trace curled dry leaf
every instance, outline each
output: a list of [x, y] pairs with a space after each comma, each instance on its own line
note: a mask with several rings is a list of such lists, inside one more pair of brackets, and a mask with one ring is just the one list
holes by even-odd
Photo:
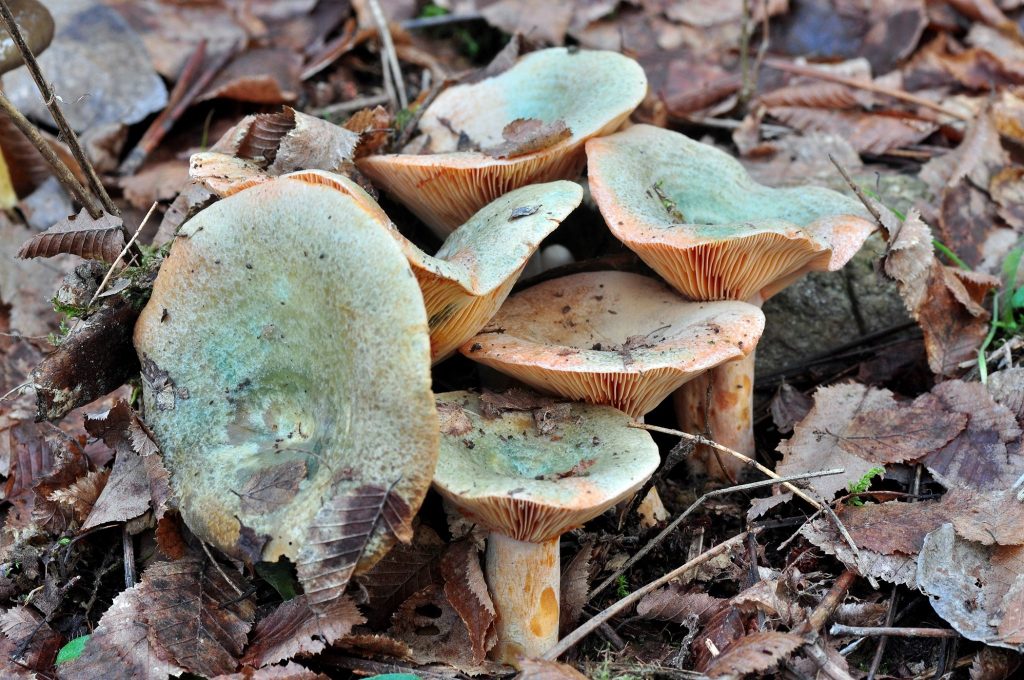
[[1007, 407], [1015, 416], [1020, 424], [1024, 421], [1024, 367], [1014, 367], [992, 373], [989, 377], [987, 388], [997, 403]]
[[328, 676], [311, 670], [294, 661], [289, 661], [281, 665], [267, 666], [259, 669], [245, 668], [237, 673], [218, 676], [215, 680], [331, 680]]
[[763, 672], [772, 668], [805, 644], [805, 640], [799, 635], [777, 632], [756, 632], [733, 642], [723, 653], [713, 658], [704, 669], [704, 674], [711, 678], [738, 678], [752, 673]]
[[673, 584], [647, 594], [637, 605], [637, 613], [641, 618], [673, 622], [689, 626], [695, 624], [706, 625], [710, 619], [727, 606], [728, 601], [699, 591], [694, 591], [681, 584]]
[[958, 535], [968, 540], [987, 545], [1019, 546], [1024, 545], [1024, 504], [1017, 499], [1015, 490], [1008, 489], [983, 492], [962, 487], [953, 489], [943, 496], [942, 504], [948, 506], [950, 519]]
[[93, 470], [67, 487], [53, 491], [48, 498], [52, 501], [71, 511], [76, 522], [82, 523], [88, 517], [105, 485], [110, 474], [110, 469]]
[[103, 615], [80, 656], [76, 659], [58, 667], [58, 674], [61, 680], [165, 680], [169, 676], [178, 676], [185, 670], [157, 653], [148, 636], [149, 629], [143, 618], [145, 607], [139, 596], [140, 585], [120, 592]]
[[562, 571], [560, 584], [559, 611], [559, 621], [560, 635], [564, 635], [574, 629], [581, 617], [589, 597], [591, 572], [591, 560], [593, 553], [594, 541], [587, 541], [581, 545], [577, 553], [569, 563]]
[[534, 118], [519, 118], [507, 124], [502, 131], [503, 142], [493, 147], [482, 149], [484, 153], [494, 158], [503, 159], [521, 156], [548, 148], [571, 136], [572, 132], [563, 119], [547, 122]]
[[344, 597], [335, 600], [320, 613], [315, 612], [310, 608], [305, 596], [300, 596], [279, 605], [272, 613], [257, 624], [251, 635], [252, 640], [242, 660], [243, 664], [258, 668], [300, 655], [315, 655], [344, 636], [349, 634], [354, 626], [365, 623], [365, 619], [351, 600]]
[[289, 48], [257, 47], [248, 50], [235, 57], [215, 78], [198, 100], [202, 101], [219, 98], [262, 104], [282, 104], [295, 102], [301, 90], [302, 56]]
[[744, 637], [746, 630], [746, 617], [738, 607], [726, 606], [713, 615], [699, 635], [694, 638], [691, 647], [696, 670], [703, 672], [719, 653], [725, 650], [736, 641]]
[[408, 544], [398, 543], [366, 573], [357, 578], [358, 583], [367, 594], [368, 600], [365, 605], [371, 625], [377, 627], [388, 620], [398, 606], [416, 592], [433, 583], [441, 583], [439, 560], [445, 548], [445, 544], [435, 531], [428, 526], [421, 524], [416, 529], [412, 542]]
[[481, 663], [497, 641], [495, 629], [496, 611], [488, 591], [476, 546], [470, 540], [462, 540], [449, 547], [441, 561], [440, 570], [445, 582], [444, 591], [449, 602], [458, 613], [466, 627], [470, 638], [474, 663]]
[[843, 135], [858, 152], [879, 155], [899, 148], [918, 143], [934, 132], [938, 126], [934, 123], [895, 112], [887, 113], [868, 113], [799, 107], [772, 107], [767, 111], [770, 116], [803, 132], [824, 132]]
[[243, 159], [254, 161], [272, 175], [279, 175], [302, 169], [315, 169], [331, 171], [342, 171], [351, 161], [360, 135], [322, 119], [299, 112], [289, 107], [284, 107], [280, 113], [249, 115], [226, 133], [212, 150], [231, 154]]
[[[49, 624], [37, 610], [27, 606], [17, 606], [0, 613], [0, 660], [6, 673], [12, 670], [23, 670], [26, 678], [36, 677], [32, 671], [45, 671], [50, 668], [63, 641], [62, 636], [51, 628]], [[15, 662], [13, 669], [5, 664]]]
[[44, 232], [36, 235], [23, 245], [18, 254], [18, 258], [52, 257], [59, 254], [72, 254], [87, 259], [99, 260], [111, 263], [115, 261], [125, 245], [123, 221], [119, 218], [104, 212], [99, 218], [93, 219], [84, 208], [76, 215], [70, 216], [54, 225]]
[[148, 638], [162, 658], [169, 658], [197, 675], [212, 676], [233, 672], [238, 666], [237, 660], [245, 646], [255, 611], [255, 605], [251, 597], [239, 597], [238, 593], [248, 586], [238, 577], [218, 568], [204, 557], [191, 556], [174, 562], [158, 562], [150, 566], [144, 574], [137, 593], [142, 602], [141, 615], [148, 627]]
[[984, 546], [958, 537], [952, 524], [946, 524], [927, 535], [918, 562], [917, 587], [930, 598], [933, 609], [964, 637], [998, 647], [1003, 647], [1020, 652], [1024, 651], [1024, 546]]

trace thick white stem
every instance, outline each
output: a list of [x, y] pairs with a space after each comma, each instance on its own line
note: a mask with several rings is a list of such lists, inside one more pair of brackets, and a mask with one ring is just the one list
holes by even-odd
[[[675, 407], [680, 429], [693, 434], [703, 434], [706, 423], [710, 429], [710, 438], [722, 445], [752, 458], [756, 455], [752, 424], [755, 353], [751, 352], [747, 357], [718, 366], [682, 386], [675, 394]], [[708, 447], [698, 446], [693, 456], [694, 462], [703, 466], [707, 476], [721, 480], [738, 478], [745, 465], [734, 457], [716, 452]], [[709, 384], [711, 388], [711, 398], [706, 411], [705, 406]]]
[[488, 538], [486, 560], [486, 578], [497, 613], [497, 644], [492, 653], [495, 660], [518, 667], [520, 657], [538, 658], [558, 641], [560, 584], [559, 537], [540, 543], [522, 542], [492, 531]]

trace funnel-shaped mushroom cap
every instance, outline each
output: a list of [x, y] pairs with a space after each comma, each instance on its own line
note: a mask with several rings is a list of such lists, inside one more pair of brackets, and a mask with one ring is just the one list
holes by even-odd
[[591, 191], [612, 233], [684, 295], [697, 300], [768, 298], [808, 271], [840, 269], [856, 252], [874, 228], [861, 204], [832, 190], [810, 186], [775, 189], [753, 182], [740, 163], [724, 152], [675, 132], [640, 124], [618, 134], [587, 142], [588, 171]]
[[[422, 298], [407, 261], [375, 211], [345, 193], [300, 179], [285, 177], [265, 181], [211, 205], [186, 223], [163, 265], [134, 334], [143, 367], [147, 419], [164, 454], [185, 521], [197, 535], [231, 554], [254, 560], [275, 560], [283, 554], [296, 561], [308, 594], [337, 585], [331, 572], [367, 569], [408, 526], [432, 479], [438, 444], [436, 413], [430, 387], [428, 328]], [[375, 521], [364, 521], [353, 539], [353, 500], [366, 504]]]
[[571, 399], [614, 406], [635, 417], [643, 416], [684, 383], [715, 365], [748, 355], [754, 348], [764, 328], [764, 315], [756, 306], [741, 302], [688, 303], [661, 282], [637, 274], [607, 271], [573, 275], [544, 282], [510, 297], [485, 329], [459, 349], [464, 355], [512, 376], [536, 388]]
[[628, 427], [629, 416], [611, 407], [579, 404], [568, 405], [568, 412], [552, 432], [538, 433], [531, 412], [505, 412], [495, 419], [484, 418], [479, 397], [471, 392], [452, 392], [437, 395], [442, 434], [440, 455], [434, 480], [435, 488], [468, 515], [491, 530], [517, 540], [538, 543], [555, 538], [572, 527], [581, 525], [636, 491], [660, 465], [659, 449], [647, 432]]
[[[528, 54], [505, 72], [479, 82], [451, 87], [438, 96], [423, 115], [418, 127], [428, 141], [422, 155], [405, 154], [368, 156], [356, 162], [361, 170], [386, 191], [395, 196], [443, 238], [490, 201], [515, 188], [539, 182], [577, 177], [585, 162], [583, 145], [588, 138], [615, 131], [643, 99], [648, 85], [643, 70], [635, 61], [613, 52], [553, 48]], [[560, 139], [551, 134], [551, 144], [525, 152], [529, 145], [506, 154], [493, 151], [505, 142], [504, 132], [510, 123], [529, 118], [568, 132]], [[458, 151], [461, 132], [471, 143], [486, 151]]]
[[[50, 45], [54, 34], [54, 22], [52, 16], [44, 5], [37, 0], [9, 0], [8, 4], [22, 35], [33, 54], [38, 55]], [[5, 29], [0, 28], [0, 74], [19, 67], [23, 64], [23, 59], [13, 38]]]

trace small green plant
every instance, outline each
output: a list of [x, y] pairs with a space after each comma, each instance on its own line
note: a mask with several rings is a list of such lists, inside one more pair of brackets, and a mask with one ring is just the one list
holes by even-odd
[[427, 3], [422, 9], [419, 15], [420, 18], [428, 18], [446, 15], [449, 11], [444, 8], [432, 3]]
[[59, 651], [55, 663], [60, 664], [72, 661], [80, 657], [84, 649], [86, 644], [90, 638], [90, 635], [85, 635], [71, 640], [62, 647]]
[[978, 362], [979, 376], [982, 383], [987, 383], [988, 371], [986, 354], [992, 345], [1001, 345], [1012, 337], [1024, 333], [1024, 285], [1017, 285], [1024, 247], [1018, 246], [1010, 251], [1003, 261], [1001, 289], [993, 296], [992, 309], [992, 321], [989, 331], [978, 350]]
[[849, 492], [853, 496], [850, 500], [850, 504], [856, 506], [863, 506], [864, 503], [857, 495], [868, 491], [874, 478], [884, 476], [886, 470], [882, 467], [873, 467], [856, 482], [850, 482], [847, 487]]
[[619, 575], [616, 581], [616, 593], [618, 597], [623, 598], [627, 597], [630, 593], [630, 589], [625, 575]]

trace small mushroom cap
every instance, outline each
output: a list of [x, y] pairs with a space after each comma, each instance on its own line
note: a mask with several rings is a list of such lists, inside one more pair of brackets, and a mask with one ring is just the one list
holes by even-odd
[[[38, 55], [50, 45], [54, 34], [54, 24], [53, 17], [44, 5], [36, 0], [9, 0], [8, 4], [25, 41], [34, 55]], [[0, 75], [23, 65], [23, 59], [13, 38], [5, 29], [0, 28]]]
[[555, 538], [570, 528], [581, 525], [639, 489], [660, 464], [658, 448], [648, 432], [628, 427], [629, 416], [611, 407], [568, 403], [554, 430], [544, 434], [537, 431], [531, 412], [509, 411], [493, 419], [484, 418], [479, 396], [469, 392], [452, 392], [437, 395], [442, 434], [440, 455], [434, 481], [436, 489], [469, 516], [487, 528], [518, 540], [538, 543]]
[[[407, 261], [375, 210], [329, 187], [288, 176], [261, 183], [211, 205], [184, 225], [155, 282], [152, 295], [135, 328], [135, 342], [142, 361], [147, 419], [168, 465], [183, 518], [196, 535], [231, 554], [254, 561], [296, 556], [325, 534], [319, 512], [338, 499], [373, 489], [391, 490], [392, 507], [406, 506], [406, 522], [420, 505], [432, 479], [438, 444], [436, 412], [430, 388], [428, 328], [421, 295]], [[370, 537], [356, 570], [368, 569], [395, 539], [381, 521]]]
[[[358, 167], [382, 188], [403, 203], [443, 238], [486, 204], [510, 190], [530, 184], [577, 177], [585, 164], [583, 145], [588, 138], [615, 131], [646, 96], [647, 84], [643, 70], [635, 61], [614, 52], [552, 48], [528, 54], [505, 72], [477, 83], [454, 86], [443, 92], [425, 112], [418, 127], [430, 142], [423, 155], [406, 154], [368, 156], [357, 161]], [[546, 123], [564, 122], [571, 135], [544, 149], [509, 158], [495, 158], [482, 152], [457, 151], [460, 131], [483, 149], [502, 143], [504, 127], [517, 119], [538, 119]]]
[[806, 272], [839, 269], [854, 255], [874, 228], [861, 204], [832, 190], [819, 187], [770, 188], [753, 181], [740, 163], [726, 153], [675, 132], [639, 124], [623, 132], [587, 142], [588, 170], [591, 192], [613, 234], [685, 296], [697, 300], [748, 300], [759, 294], [765, 300]]
[[484, 330], [459, 349], [465, 356], [490, 366], [540, 390], [572, 399], [614, 406], [635, 417], [644, 415], [685, 382], [718, 364], [745, 356], [754, 350], [764, 328], [764, 316], [758, 307], [742, 302], [689, 303], [659, 281], [633, 273], [606, 271], [577, 274], [546, 281], [510, 297]]

